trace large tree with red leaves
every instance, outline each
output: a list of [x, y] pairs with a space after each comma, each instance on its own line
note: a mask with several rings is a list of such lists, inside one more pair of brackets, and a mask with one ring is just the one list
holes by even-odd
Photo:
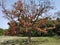
[[[49, 29], [52, 29], [56, 27], [42, 28], [38, 27], [42, 24], [46, 24], [48, 22], [48, 18], [39, 18], [43, 16], [42, 15], [49, 11], [51, 9], [53, 9], [53, 5], [52, 7], [51, 2], [50, 0], [19, 0], [15, 3], [14, 4], [12, 7], [14, 8], [11, 10], [9, 10], [5, 8], [4, 3], [3, 1], [2, 3], [3, 13], [5, 14], [4, 17], [6, 17], [10, 22], [7, 24], [10, 26], [9, 31], [7, 31], [4, 33], [6, 34], [6, 32], [8, 32], [7, 34], [9, 34], [13, 35], [18, 34], [22, 32], [26, 32], [28, 35], [28, 43], [30, 43], [31, 39], [31, 35], [30, 34], [32, 30], [34, 30], [42, 32], [47, 33], [48, 28]], [[21, 26], [22, 28], [23, 29], [20, 28]], [[20, 32], [20, 30], [21, 30], [21, 31]]]

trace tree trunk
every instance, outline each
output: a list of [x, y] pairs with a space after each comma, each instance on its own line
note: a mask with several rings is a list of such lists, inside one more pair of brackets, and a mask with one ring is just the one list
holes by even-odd
[[28, 37], [28, 43], [27, 41], [28, 44], [26, 45], [31, 45], [31, 37]]
[[31, 45], [31, 32], [29, 31], [27, 35], [28, 35], [28, 39], [27, 43], [29, 44], [26, 45]]

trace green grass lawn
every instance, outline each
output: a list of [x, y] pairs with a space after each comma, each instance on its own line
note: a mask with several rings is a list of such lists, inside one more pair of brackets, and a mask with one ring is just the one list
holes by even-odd
[[38, 38], [34, 41], [38, 41], [40, 42], [35, 42], [39, 45], [60, 45], [60, 39], [52, 37], [42, 37]]
[[[60, 38], [58, 37], [32, 37], [31, 40], [31, 45], [60, 45]], [[18, 45], [27, 45], [27, 37], [13, 37], [5, 36], [7, 37], [2, 36], [2, 38], [0, 35], [0, 45], [5, 44], [3, 45], [7, 44], [6, 45], [12, 44], [11, 45], [15, 44]]]

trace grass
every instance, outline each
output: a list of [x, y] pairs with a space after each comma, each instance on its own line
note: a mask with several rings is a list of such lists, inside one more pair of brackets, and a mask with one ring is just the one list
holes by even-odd
[[[60, 45], [60, 38], [58, 37], [32, 37], [31, 40], [31, 45]], [[27, 45], [27, 37], [16, 37], [4, 36], [6, 37], [2, 36], [0, 38], [0, 45], [5, 44], [3, 45], [7, 44], [6, 45], [12, 44], [11, 45], [17, 44], [15, 45]]]

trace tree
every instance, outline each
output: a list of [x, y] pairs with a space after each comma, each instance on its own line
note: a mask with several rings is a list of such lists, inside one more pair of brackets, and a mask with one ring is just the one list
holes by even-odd
[[60, 22], [60, 18], [55, 19], [59, 22]]
[[57, 35], [60, 35], [60, 21], [57, 25], [56, 23], [56, 28], [55, 33], [56, 31]]
[[[5, 2], [2, 2], [2, 6], [3, 10], [2, 12], [6, 15], [3, 16], [8, 19], [10, 22], [7, 24], [10, 26], [9, 31], [9, 33], [13, 34], [12, 35], [21, 33], [22, 32], [26, 32], [28, 37], [28, 45], [30, 45], [31, 39], [31, 34], [30, 36], [31, 30], [35, 30], [39, 32], [42, 32], [47, 33], [47, 29], [52, 29], [55, 27], [45, 28], [40, 28], [39, 26], [42, 24], [46, 24], [48, 22], [48, 18], [42, 18], [42, 19], [38, 17], [43, 16], [41, 15], [47, 12], [51, 9], [53, 9], [53, 5], [52, 7], [50, 0], [37, 0], [37, 1], [36, 3], [36, 0], [29, 0], [27, 3], [26, 0], [18, 0], [15, 4], [14, 2], [13, 9], [11, 10], [9, 10], [5, 8], [4, 3]], [[23, 29], [20, 29], [21, 26]], [[38, 5], [37, 3], [38, 2]], [[16, 20], [15, 21], [15, 19], [16, 19]], [[21, 31], [20, 32], [20, 30], [21, 30]]]
[[0, 29], [0, 36], [3, 35], [3, 31], [4, 31], [1, 27]]

